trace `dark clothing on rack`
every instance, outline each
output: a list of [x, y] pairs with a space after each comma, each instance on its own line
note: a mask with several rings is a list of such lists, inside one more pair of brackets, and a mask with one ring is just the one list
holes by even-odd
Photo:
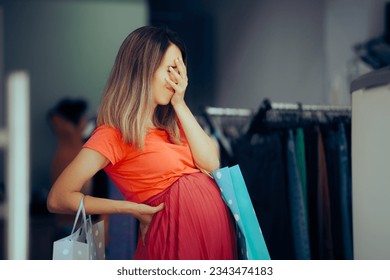
[[307, 170], [306, 165], [307, 165], [306, 161], [305, 142], [304, 135], [304, 131], [301, 127], [296, 130], [295, 138], [295, 142], [297, 161], [298, 169], [302, 186], [302, 192], [304, 204], [304, 208], [306, 215], [306, 219], [308, 220], [307, 198]]
[[290, 211], [292, 226], [292, 232], [294, 241], [295, 259], [304, 260], [310, 259], [310, 247], [307, 217], [305, 207], [301, 176], [297, 160], [295, 137], [293, 131], [289, 129], [288, 133], [287, 148], [287, 159], [288, 181], [289, 191]]
[[310, 240], [311, 254], [312, 259], [319, 260], [319, 254], [318, 223], [317, 209], [318, 177], [318, 143], [317, 139], [318, 137], [317, 131], [310, 127], [304, 129], [305, 141], [305, 148], [307, 167], [307, 205], [308, 209], [309, 229]]
[[340, 179], [340, 197], [342, 224], [342, 229], [343, 243], [342, 247], [344, 252], [342, 259], [353, 260], [353, 244], [352, 221], [352, 193], [350, 157], [348, 152], [349, 148], [347, 137], [344, 126], [341, 122], [340, 124], [338, 133], [339, 137], [339, 149]]
[[347, 136], [344, 124], [341, 123], [332, 127], [323, 128], [326, 154], [327, 158], [334, 160], [327, 162], [329, 178], [329, 185], [331, 205], [332, 233], [334, 245], [334, 259], [353, 259], [352, 237], [351, 188], [351, 184], [350, 157]]
[[328, 259], [334, 259], [333, 250], [333, 244], [331, 228], [331, 212], [330, 205], [329, 186], [328, 181], [327, 160], [325, 154], [324, 146], [322, 136], [319, 128], [316, 127], [317, 136], [318, 152], [318, 168], [317, 211], [317, 219], [319, 247], [319, 259], [327, 260]]

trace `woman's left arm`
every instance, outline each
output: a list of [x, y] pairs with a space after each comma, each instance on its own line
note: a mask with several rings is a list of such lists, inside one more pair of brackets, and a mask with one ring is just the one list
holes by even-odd
[[177, 59], [175, 62], [178, 70], [178, 72], [174, 69], [170, 67], [170, 72], [177, 82], [178, 83], [174, 83], [171, 78], [166, 80], [173, 88], [176, 91], [171, 100], [171, 103], [179, 120], [188, 142], [195, 162], [199, 168], [209, 172], [213, 171], [219, 168], [220, 163], [219, 160], [219, 150], [217, 145], [206, 133], [199, 124], [184, 100], [184, 95], [188, 82], [185, 65], [182, 60]]

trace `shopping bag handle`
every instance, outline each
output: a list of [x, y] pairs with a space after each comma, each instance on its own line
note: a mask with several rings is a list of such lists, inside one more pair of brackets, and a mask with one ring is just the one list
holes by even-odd
[[83, 201], [84, 200], [84, 196], [81, 197], [83, 198], [81, 198], [78, 210], [76, 214], [76, 219], [75, 217], [74, 223], [71, 234], [73, 234], [75, 230], [80, 214], [80, 213], [82, 214], [82, 218], [84, 223], [83, 222], [84, 227], [85, 227], [87, 223], [86, 214]]

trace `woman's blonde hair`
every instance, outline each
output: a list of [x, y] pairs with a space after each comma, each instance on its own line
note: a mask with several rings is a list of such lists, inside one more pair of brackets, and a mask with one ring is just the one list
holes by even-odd
[[106, 85], [102, 98], [97, 118], [97, 125], [107, 125], [119, 129], [122, 134], [123, 140], [137, 148], [143, 149], [147, 126], [149, 121], [148, 116], [153, 115], [153, 123], [157, 128], [166, 130], [172, 142], [178, 144], [180, 143], [180, 133], [175, 112], [171, 104], [163, 106], [158, 105], [152, 113], [153, 98], [151, 90], [151, 83], [153, 76], [160, 64], [166, 51], [171, 44], [176, 45], [181, 51], [184, 63], [186, 64], [186, 52], [185, 45], [176, 33], [166, 28], [150, 26], [145, 26], [137, 29], [128, 35], [120, 47]]

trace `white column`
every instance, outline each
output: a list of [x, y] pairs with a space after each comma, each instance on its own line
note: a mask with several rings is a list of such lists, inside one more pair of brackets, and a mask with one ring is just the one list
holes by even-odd
[[390, 152], [390, 124], [389, 126], [390, 114], [389, 110], [390, 102], [390, 85], [381, 85], [376, 87], [364, 88], [353, 92], [352, 97], [352, 187], [353, 205], [354, 259], [363, 260], [390, 260], [390, 255], [390, 170], [389, 166]]
[[30, 182], [30, 162], [29, 164], [30, 152], [29, 146], [30, 140], [29, 117], [30, 113], [29, 88], [29, 77], [27, 73], [23, 72], [14, 72], [9, 77], [7, 81], [7, 95], [8, 123], [7, 127], [8, 133], [7, 166], [7, 187], [6, 191], [7, 201], [7, 259], [28, 259], [29, 214]]

